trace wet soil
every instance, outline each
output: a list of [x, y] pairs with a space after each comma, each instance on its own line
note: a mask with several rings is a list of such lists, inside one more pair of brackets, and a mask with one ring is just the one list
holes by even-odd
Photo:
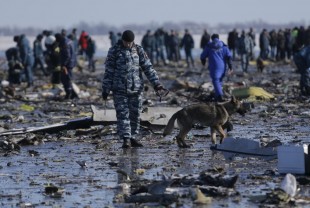
[[[171, 207], [255, 207], [268, 206], [258, 199], [280, 185], [284, 175], [277, 172], [277, 160], [267, 161], [262, 158], [237, 156], [231, 161], [226, 160], [221, 152], [211, 152], [210, 128], [202, 128], [193, 129], [187, 141], [192, 148], [182, 149], [177, 147], [174, 137], [178, 130], [174, 130], [173, 134], [165, 137], [161, 136], [162, 129], [153, 129], [143, 128], [141, 134], [142, 148], [121, 149], [121, 142], [117, 136], [115, 125], [98, 125], [86, 129], [66, 130], [51, 134], [31, 133], [0, 137], [0, 141], [13, 142], [13, 146], [0, 149], [0, 207], [130, 207], [157, 206], [161, 203], [152, 202], [141, 204], [125, 203], [124, 196], [130, 196], [134, 189], [134, 184], [147, 181], [162, 180], [163, 174], [169, 177], [194, 176], [208, 170], [221, 169], [227, 175], [238, 175], [238, 179], [232, 190], [233, 194], [226, 196], [214, 196], [210, 205], [196, 205], [188, 190], [194, 187], [169, 186], [167, 192], [178, 194], [178, 201], [170, 204]], [[276, 96], [275, 100], [245, 100], [254, 103], [254, 108], [244, 116], [234, 115], [232, 119], [234, 130], [228, 133], [229, 137], [250, 139], [265, 144], [277, 139], [283, 144], [300, 145], [310, 143], [309, 112], [309, 98], [301, 97], [298, 91], [299, 75], [291, 64], [270, 63], [263, 73], [258, 73], [252, 64], [248, 74], [243, 74], [239, 67], [239, 62], [235, 62], [235, 72], [229, 79], [225, 79], [225, 85], [231, 88], [239, 87], [245, 82], [247, 86], [259, 86]], [[104, 104], [100, 96], [101, 79], [103, 72], [102, 62], [98, 62], [97, 72], [91, 72], [86, 69], [75, 71], [75, 83], [81, 88], [81, 97], [77, 100], [63, 100], [61, 96], [47, 96], [49, 92], [54, 92], [47, 83], [48, 79], [37, 72], [35, 86], [27, 89], [24, 84], [15, 87], [14, 96], [2, 87], [0, 118], [0, 132], [16, 128], [45, 126], [91, 115], [90, 104], [103, 109]], [[156, 106], [182, 106], [199, 101], [201, 94], [210, 93], [207, 89], [203, 93], [198, 90], [201, 84], [210, 82], [207, 70], [199, 68], [173, 67], [156, 66], [156, 68], [164, 85], [172, 91], [160, 102], [150, 87], [145, 93], [145, 104]], [[298, 199], [308, 199], [310, 189], [308, 185], [299, 185]], [[46, 187], [57, 186], [59, 192], [52, 194], [47, 192]], [[287, 204], [282, 205], [299, 207], [308, 206], [307, 200], [303, 203]], [[107, 104], [108, 109], [114, 106], [111, 99]], [[176, 84], [176, 79], [181, 80], [185, 85]], [[126, 173], [130, 179], [120, 173]]]

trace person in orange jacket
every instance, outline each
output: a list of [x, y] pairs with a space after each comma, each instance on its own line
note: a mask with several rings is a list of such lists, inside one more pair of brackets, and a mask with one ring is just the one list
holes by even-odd
[[88, 35], [86, 31], [85, 33], [84, 29], [81, 33], [79, 40], [79, 54], [82, 55], [86, 54], [86, 50], [88, 45]]

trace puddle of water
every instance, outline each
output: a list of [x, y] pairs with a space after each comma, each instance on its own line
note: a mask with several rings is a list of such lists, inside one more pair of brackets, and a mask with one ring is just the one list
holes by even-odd
[[[202, 130], [193, 130], [191, 134], [196, 135], [192, 140], [187, 141], [193, 145], [190, 149], [179, 149], [175, 143], [169, 145], [168, 140], [174, 136], [163, 139], [156, 136], [143, 140], [144, 148], [124, 150], [120, 149], [121, 143], [108, 137], [102, 137], [103, 142], [107, 142], [108, 147], [101, 150], [95, 150], [95, 143], [99, 140], [91, 139], [87, 136], [78, 138], [73, 141], [66, 141], [48, 142], [38, 146], [22, 146], [20, 154], [0, 157], [0, 207], [15, 207], [21, 203], [26, 202], [37, 205], [36, 207], [54, 206], [65, 207], [102, 207], [108, 205], [115, 207], [126, 207], [126, 205], [114, 203], [113, 199], [117, 194], [122, 193], [122, 189], [118, 188], [119, 184], [126, 182], [123, 176], [117, 173], [118, 168], [129, 174], [131, 178], [155, 180], [161, 179], [163, 173], [168, 176], [175, 174], [197, 174], [210, 168], [221, 167], [229, 174], [239, 174], [235, 189], [241, 194], [237, 197], [214, 198], [211, 207], [257, 207], [257, 205], [250, 202], [247, 196], [264, 194], [273, 188], [278, 187], [282, 177], [278, 175], [265, 179], [252, 179], [251, 175], [263, 176], [266, 170], [277, 170], [277, 160], [267, 162], [262, 159], [252, 158], [236, 157], [232, 162], [226, 161], [221, 153], [213, 154], [210, 150], [210, 137], [205, 135], [210, 133], [210, 128]], [[301, 118], [297, 116], [270, 116], [263, 113], [269, 109], [268, 103], [254, 108], [252, 112], [243, 117], [233, 116], [234, 130], [228, 133], [228, 137], [253, 139], [258, 142], [261, 138], [278, 139], [283, 143], [295, 144], [296, 140], [301, 140], [297, 143], [310, 143], [308, 122], [310, 118]], [[78, 105], [74, 107], [65, 102], [61, 103], [50, 101], [48, 106], [35, 105], [37, 109], [46, 113], [47, 117], [41, 117], [30, 112], [24, 112], [17, 110], [21, 102], [17, 101], [2, 103], [2, 114], [11, 114], [15, 117], [23, 114], [25, 121], [23, 122], [0, 120], [1, 126], [7, 123], [10, 129], [15, 128], [34, 126], [40, 126], [44, 123], [53, 124], [62, 121], [69, 120], [80, 112], [89, 112], [89, 107]], [[44, 187], [47, 182], [66, 189], [62, 198], [57, 199], [44, 195]], [[181, 199], [185, 207], [193, 207], [192, 201], [188, 199]], [[83, 170], [75, 161], [86, 161], [88, 168]], [[30, 157], [28, 150], [34, 150], [38, 152], [39, 156]], [[134, 172], [138, 169], [144, 169], [145, 173], [139, 176]], [[305, 195], [310, 192], [309, 188], [303, 187], [301, 193]], [[109, 162], [116, 162], [118, 167], [110, 167]], [[308, 105], [299, 111], [308, 110]], [[74, 135], [74, 131], [64, 133]], [[262, 79], [258, 75], [257, 79]]]
[[[211, 143], [209, 137], [197, 136], [188, 142], [194, 145], [188, 149], [179, 149], [175, 143], [170, 145], [166, 143], [167, 139], [155, 137], [143, 140], [145, 147], [141, 149], [130, 149], [126, 150], [120, 149], [121, 143], [108, 137], [101, 139], [108, 143], [108, 149], [96, 150], [92, 139], [69, 141], [48, 142], [37, 146], [22, 146], [20, 154], [0, 158], [0, 188], [1, 206], [8, 207], [27, 202], [38, 206], [49, 205], [64, 207], [81, 207], [89, 205], [93, 207], [100, 207], [107, 205], [123, 207], [123, 205], [113, 203], [113, 198], [123, 190], [118, 185], [127, 181], [115, 171], [120, 169], [128, 173], [131, 178], [138, 179], [160, 180], [163, 173], [169, 176], [173, 174], [196, 174], [214, 167], [223, 167], [228, 174], [238, 174], [239, 178], [236, 185], [236, 189], [243, 197], [237, 200], [233, 197], [223, 199], [217, 198], [213, 200], [212, 207], [221, 207], [229, 203], [229, 207], [256, 206], [245, 197], [252, 195], [261, 195], [274, 188], [280, 183], [279, 177], [262, 180], [251, 179], [249, 175], [263, 175], [266, 170], [276, 170], [277, 160], [267, 161], [257, 158], [242, 158], [236, 157], [232, 162], [226, 161], [221, 153], [214, 154], [209, 150]], [[243, 125], [234, 124], [234, 130], [228, 134], [234, 137], [245, 137], [257, 140], [261, 136], [265, 135], [275, 138], [280, 138], [284, 141], [289, 141], [297, 132], [305, 137], [310, 130], [302, 127], [286, 131], [269, 131], [269, 126], [257, 124], [248, 124], [246, 129]], [[62, 198], [55, 199], [45, 195], [43, 190], [47, 182], [66, 189]], [[209, 128], [203, 130], [193, 130], [193, 134], [201, 135], [209, 132]], [[83, 169], [75, 161], [86, 161], [89, 168]], [[29, 156], [29, 150], [36, 150], [40, 156]], [[139, 176], [134, 172], [138, 169], [145, 169], [145, 173]], [[118, 167], [110, 167], [109, 162], [116, 162]], [[189, 206], [193, 205], [190, 199], [183, 202]], [[304, 131], [296, 130], [300, 128]]]
[[[53, 205], [60, 205], [64, 207], [70, 207], [74, 205], [80, 206], [90, 204], [96, 205], [111, 204], [115, 190], [108, 187], [115, 187], [117, 183], [117, 176], [114, 171], [109, 168], [103, 158], [97, 158], [97, 161], [92, 162], [93, 155], [89, 155], [85, 150], [94, 148], [90, 145], [80, 144], [73, 144], [67, 145], [61, 142], [51, 142], [43, 145], [23, 147], [19, 155], [0, 158], [0, 163], [3, 168], [0, 171], [1, 178], [0, 183], [0, 195], [17, 195], [21, 192], [21, 197], [11, 200], [10, 197], [2, 197], [1, 200], [2, 205], [16, 205], [17, 202], [29, 202], [33, 204], [43, 204], [52, 202]], [[52, 199], [48, 196], [44, 196], [44, 187], [48, 182], [65, 189], [64, 197], [60, 199]], [[90, 167], [86, 169], [81, 168], [75, 161], [86, 160]], [[29, 156], [28, 150], [33, 150], [38, 151], [40, 155], [33, 157]], [[12, 163], [8, 167], [7, 163]]]
[[[94, 150], [94, 145], [86, 143], [81, 143], [49, 142], [45, 144], [37, 146], [23, 146], [20, 154], [6, 157], [0, 157], [0, 164], [3, 168], [0, 171], [0, 193], [2, 206], [13, 206], [19, 203], [26, 202], [37, 205], [49, 205], [65, 207], [70, 207], [74, 206], [81, 207], [88, 205], [92, 207], [101, 207], [104, 205], [119, 206], [113, 203], [113, 199], [117, 193], [121, 193], [121, 189], [117, 188], [119, 184], [125, 182], [124, 178], [115, 171], [120, 169], [129, 174], [132, 178], [149, 179], [149, 180], [160, 179], [163, 172], [169, 176], [176, 173], [185, 174], [195, 174], [213, 167], [226, 167], [228, 173], [241, 175], [240, 180], [248, 180], [247, 175], [251, 173], [259, 174], [256, 169], [256, 165], [250, 165], [253, 161], [249, 159], [237, 160], [230, 164], [226, 163], [221, 154], [212, 155], [208, 145], [210, 145], [209, 140], [204, 138], [200, 141], [195, 143], [191, 149], [178, 149], [175, 144], [148, 148], [123, 150], [118, 148], [121, 143], [113, 144], [108, 150]], [[44, 195], [44, 188], [47, 183], [51, 183], [57, 186], [64, 188], [65, 192], [62, 198], [56, 199]], [[229, 203], [230, 199], [217, 199], [220, 201], [214, 200], [214, 207], [220, 207], [222, 203]], [[75, 161], [83, 161], [85, 160], [89, 168], [83, 170]], [[145, 169], [145, 173], [140, 176], [135, 174], [135, 170], [140, 168]], [[33, 150], [38, 151], [39, 156], [30, 157], [28, 151]], [[107, 164], [112, 161], [118, 163], [118, 167], [111, 167]], [[21, 193], [21, 197], [5, 197], [5, 195], [17, 195]], [[144, 142], [152, 143], [157, 141], [152, 140]], [[256, 163], [265, 163], [256, 159]], [[249, 187], [249, 190], [255, 190], [255, 187]], [[246, 200], [241, 204], [249, 204]], [[192, 201], [186, 201], [190, 205]], [[246, 172], [241, 171], [246, 168]], [[242, 185], [238, 189], [242, 190]], [[12, 165], [7, 166], [8, 162]], [[264, 171], [263, 166], [260, 170]]]

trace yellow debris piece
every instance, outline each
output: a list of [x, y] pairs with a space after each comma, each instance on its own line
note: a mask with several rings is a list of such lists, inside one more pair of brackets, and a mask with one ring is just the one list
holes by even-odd
[[85, 116], [87, 117], [90, 116], [88, 117], [92, 116], [92, 112], [81, 112], [80, 111], [79, 116]]
[[26, 111], [29, 112], [33, 111], [36, 109], [34, 107], [29, 105], [23, 104], [20, 106], [20, 110]]
[[[271, 61], [263, 60], [263, 64], [266, 66], [271, 64], [272, 62]], [[252, 60], [254, 61], [249, 61], [249, 65], [256, 66], [256, 60]]]
[[232, 95], [233, 95], [237, 98], [241, 99], [245, 99], [246, 98], [250, 100], [267, 100], [276, 98], [271, 94], [266, 91], [262, 88], [258, 87], [247, 87], [245, 88], [239, 88], [232, 90]]
[[145, 169], [136, 169], [135, 172], [137, 175], [143, 175], [145, 173]]
[[46, 90], [47, 89], [51, 89], [53, 86], [53, 84], [50, 83], [46, 84], [45, 84], [41, 87]]
[[196, 193], [197, 197], [195, 201], [193, 202], [196, 204], [210, 204], [212, 201], [212, 197], [207, 197], [203, 194], [199, 188], [196, 188]]

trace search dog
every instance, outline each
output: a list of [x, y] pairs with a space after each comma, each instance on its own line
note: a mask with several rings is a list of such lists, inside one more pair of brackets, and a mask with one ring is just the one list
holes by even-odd
[[185, 143], [185, 138], [188, 132], [192, 129], [193, 125], [198, 123], [202, 125], [211, 127], [211, 140], [213, 144], [216, 144], [216, 132], [220, 133], [220, 143], [222, 143], [226, 135], [223, 129], [223, 125], [225, 125], [229, 119], [232, 114], [237, 112], [244, 116], [246, 110], [243, 106], [241, 101], [238, 100], [233, 96], [230, 101], [219, 103], [215, 103], [195, 104], [185, 107], [174, 114], [172, 116], [169, 120], [163, 132], [163, 136], [170, 135], [174, 127], [175, 120], [177, 120], [178, 125], [180, 130], [176, 138], [177, 143], [180, 148], [186, 148], [191, 147]]

